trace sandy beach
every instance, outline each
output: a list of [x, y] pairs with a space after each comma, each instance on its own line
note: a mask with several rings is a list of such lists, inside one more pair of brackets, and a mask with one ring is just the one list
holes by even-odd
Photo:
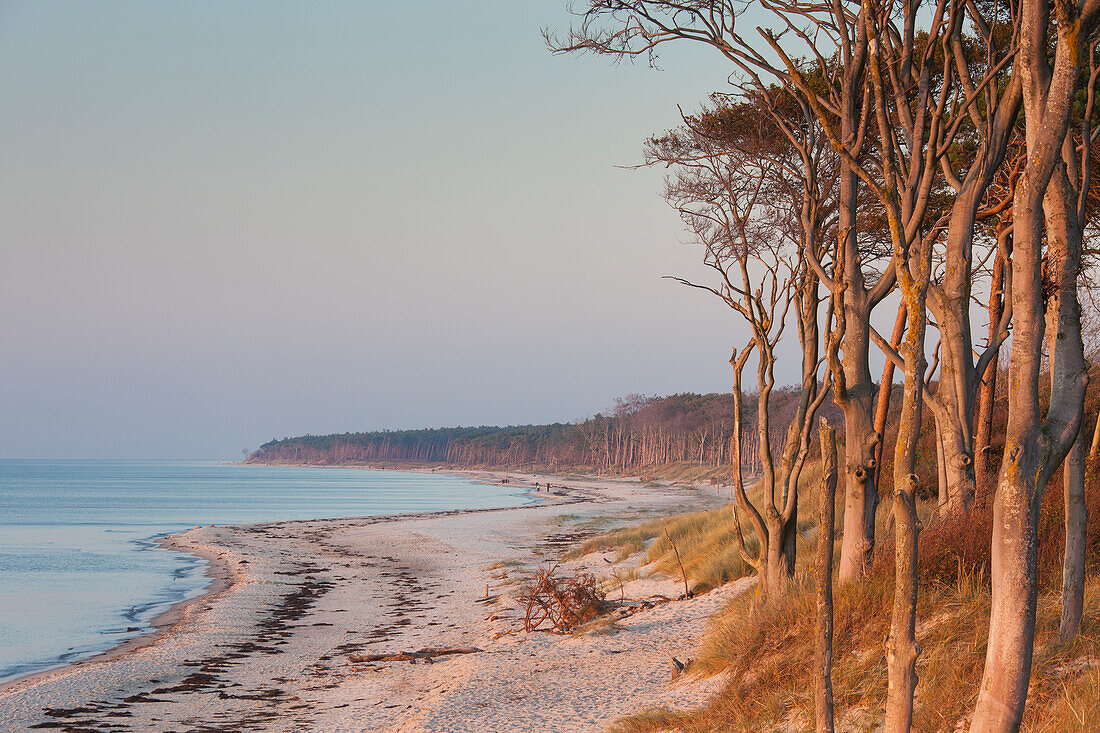
[[[168, 546], [211, 559], [212, 591], [158, 618], [158, 630], [95, 659], [18, 680], [0, 689], [0, 730], [121, 731], [596, 731], [623, 715], [654, 705], [696, 706], [722, 681], [671, 677], [669, 658], [690, 659], [708, 618], [747, 584], [738, 582], [696, 598], [661, 604], [620, 620], [610, 632], [567, 635], [523, 632], [514, 597], [516, 578], [545, 561], [558, 558], [604, 520], [712, 506], [719, 501], [712, 490], [601, 480], [567, 481], [568, 489], [530, 505], [512, 509], [202, 527], [169, 538]], [[472, 646], [477, 652], [395, 662], [356, 662], [362, 655]], [[627, 598], [680, 594], [678, 579], [641, 577], [623, 588]], [[605, 575], [608, 567], [601, 554], [564, 564], [565, 573], [580, 565]], [[512, 475], [511, 480], [527, 486], [546, 477]]]

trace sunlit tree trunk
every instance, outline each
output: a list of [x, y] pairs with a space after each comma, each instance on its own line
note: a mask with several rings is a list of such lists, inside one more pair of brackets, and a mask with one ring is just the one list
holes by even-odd
[[[892, 359], [886, 358], [877, 398], [874, 426], [876, 434], [885, 436], [891, 398], [895, 365]], [[899, 305], [890, 343], [891, 347], [895, 350], [899, 349], [904, 333], [907, 316], [904, 300]], [[876, 486], [881, 473], [884, 441], [879, 441], [876, 447], [876, 464], [875, 468]]]
[[[979, 504], [986, 504], [992, 492], [992, 486], [995, 482], [991, 443], [999, 363], [999, 354], [994, 354], [990, 359], [981, 380], [978, 404], [977, 424], [975, 442], [975, 462], [976, 496]], [[998, 325], [1002, 317], [1004, 306], [1004, 278], [1005, 262], [999, 250], [994, 261], [988, 308], [989, 328], [988, 340], [992, 345], [997, 338]]]
[[840, 219], [841, 249], [845, 254], [845, 288], [842, 298], [844, 312], [843, 355], [840, 366], [843, 377], [843, 387], [834, 390], [835, 400], [844, 415], [845, 456], [844, 465], [845, 488], [844, 493], [843, 535], [839, 565], [839, 578], [842, 583], [863, 577], [870, 565], [875, 543], [875, 519], [878, 497], [875, 479], [877, 446], [881, 438], [874, 430], [874, 404], [876, 393], [869, 368], [870, 326], [870, 312], [872, 304], [865, 290], [856, 242], [855, 216], [856, 196], [855, 174], [842, 173]]
[[[1077, 438], [1086, 382], [1076, 289], [1079, 268], [1080, 236], [1073, 193], [1060, 160], [1077, 85], [1082, 39], [1081, 18], [1059, 18], [1055, 66], [1047, 66], [1049, 8], [1043, 0], [1022, 0], [1020, 46], [1016, 62], [1023, 74], [1028, 163], [1015, 190], [1012, 268], [1013, 335], [1010, 353], [1009, 413], [1005, 449], [994, 505], [992, 548], [992, 604], [985, 668], [971, 729], [985, 733], [1016, 733], [1025, 707], [1033, 653], [1037, 587], [1037, 527], [1040, 501], [1046, 483]], [[1045, 419], [1040, 415], [1039, 384], [1044, 330], [1052, 329], [1051, 402]], [[1045, 217], [1050, 276], [1055, 288], [1046, 308], [1050, 323], [1045, 322], [1042, 275], [1044, 200], [1048, 208]]]
[[818, 532], [816, 554], [816, 575], [817, 599], [815, 629], [814, 684], [815, 710], [815, 726], [817, 733], [834, 733], [834, 706], [831, 675], [833, 656], [833, 628], [834, 614], [832, 588], [832, 574], [835, 534], [835, 502], [837, 482], [837, 456], [835, 431], [823, 418], [819, 432], [822, 464], [819, 491]]

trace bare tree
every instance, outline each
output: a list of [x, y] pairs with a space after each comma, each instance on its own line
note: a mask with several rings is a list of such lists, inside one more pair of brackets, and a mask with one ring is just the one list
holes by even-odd
[[765, 36], [822, 123], [833, 146], [879, 198], [886, 213], [893, 250], [892, 264], [909, 318], [902, 354], [898, 354], [876, 333], [878, 344], [902, 366], [905, 375], [894, 460], [895, 589], [887, 656], [890, 683], [886, 702], [885, 731], [907, 731], [911, 728], [918, 648], [915, 637], [917, 573], [916, 454], [924, 401], [929, 401], [924, 351], [927, 300], [932, 272], [932, 247], [947, 224], [943, 215], [928, 221], [943, 159], [954, 143], [966, 110], [982, 87], [993, 79], [990, 73], [974, 90], [957, 89], [951, 69], [950, 42], [962, 20], [963, 3], [941, 0], [931, 9], [927, 31], [917, 28], [919, 2], [906, 0], [896, 3], [862, 3], [859, 17], [865, 38], [875, 38], [876, 52], [867, 65], [872, 110], [878, 133], [874, 153], [860, 157], [831, 124], [832, 110], [775, 37]]
[[[1092, 167], [1095, 154], [1093, 142], [1100, 131], [1094, 120], [1096, 88], [1100, 75], [1097, 51], [1100, 39], [1093, 39], [1088, 45], [1089, 73], [1086, 85], [1086, 102], [1077, 135], [1071, 130], [1063, 143], [1061, 171], [1055, 173], [1044, 203], [1050, 269], [1061, 276], [1056, 298], [1060, 313], [1057, 322], [1048, 325], [1050, 343], [1049, 352], [1055, 360], [1051, 367], [1051, 390], [1058, 388], [1058, 381], [1074, 379], [1076, 370], [1089, 370], [1085, 360], [1081, 316], [1077, 290], [1083, 267], [1083, 241], [1092, 183]], [[1063, 474], [1065, 546], [1063, 566], [1062, 602], [1059, 637], [1062, 642], [1068, 642], [1077, 635], [1081, 621], [1084, 599], [1086, 540], [1088, 516], [1085, 492], [1086, 458], [1084, 420], [1084, 393], [1081, 402], [1074, 405], [1078, 427], [1076, 437], [1064, 461]], [[1068, 340], [1062, 351], [1058, 351], [1058, 342]], [[1053, 308], [1048, 303], [1048, 321]]]
[[[678, 277], [678, 282], [713, 293], [740, 316], [751, 332], [746, 344], [730, 358], [734, 371], [734, 459], [733, 484], [736, 510], [744, 512], [760, 545], [757, 553], [751, 553], [739, 528], [737, 534], [741, 554], [756, 568], [768, 593], [783, 586], [794, 570], [796, 539], [798, 482], [808, 454], [813, 416], [829, 390], [818, 383], [819, 310], [814, 276], [797, 260], [799, 237], [792, 238], [781, 225], [796, 217], [802, 203], [801, 190], [786, 184], [785, 177], [792, 171], [783, 164], [787, 141], [762, 110], [750, 102], [721, 103], [697, 116], [684, 117], [684, 127], [651, 140], [646, 149], [647, 163], [672, 166], [674, 173], [667, 182], [666, 199], [678, 210], [696, 241], [704, 247], [704, 263], [718, 275], [718, 285], [703, 285]], [[783, 335], [792, 306], [803, 351], [803, 384], [799, 407], [778, 462], [771, 441], [771, 395], [775, 385], [776, 348]], [[743, 424], [743, 371], [751, 354], [756, 356], [757, 408], [756, 429], [761, 469], [762, 510], [749, 499], [740, 462]], [[799, 195], [784, 207], [778, 194], [797, 190]]]
[[1001, 363], [999, 354], [1004, 340], [1004, 329], [1011, 319], [1011, 260], [1013, 224], [1012, 209], [1016, 183], [1026, 159], [1020, 119], [1010, 142], [1006, 159], [986, 190], [985, 197], [978, 219], [985, 222], [986, 233], [994, 242], [992, 265], [988, 267], [990, 283], [987, 304], [987, 334], [985, 351], [990, 356], [974, 371], [979, 380], [976, 415], [974, 458], [975, 474], [975, 500], [984, 507], [990, 503], [996, 481], [996, 470], [992, 444], [994, 415], [998, 378]]
[[965, 113], [956, 118], [954, 155], [941, 155], [939, 160], [952, 197], [943, 240], [942, 273], [930, 283], [928, 306], [939, 330], [942, 352], [938, 385], [930, 403], [941, 439], [945, 485], [945, 508], [950, 511], [970, 508], [976, 492], [973, 425], [980, 377], [1008, 335], [1009, 309], [991, 328], [989, 343], [975, 360], [970, 319], [975, 231], [985, 194], [1004, 161], [1022, 99], [1019, 76], [1005, 71], [1014, 51], [1014, 20], [1010, 5], [964, 3], [974, 35], [964, 35], [964, 22], [955, 22], [942, 50], [950, 62], [942, 71], [955, 76], [956, 87], [968, 102]]
[[[869, 369], [870, 311], [891, 291], [894, 281], [892, 268], [881, 275], [868, 266], [867, 254], [859, 239], [859, 180], [850, 160], [841, 159], [838, 179], [837, 264], [830, 273], [811, 251], [806, 254], [813, 271], [833, 296], [841, 344], [831, 352], [836, 359], [832, 367], [834, 400], [844, 413], [846, 494], [840, 574], [841, 581], [860, 578], [869, 566], [874, 547], [875, 514], [878, 498], [875, 480], [877, 445], [882, 437], [874, 432], [873, 413], [876, 392]], [[588, 0], [577, 14], [581, 20], [563, 39], [546, 34], [548, 45], [557, 52], [592, 52], [620, 57], [651, 56], [660, 45], [670, 41], [691, 41], [712, 47], [761, 90], [760, 72], [794, 90], [789, 72], [772, 64], [736, 31], [737, 20], [750, 4], [740, 0], [684, 2], [677, 0]], [[869, 53], [868, 38], [852, 0], [835, 0], [831, 3], [780, 2], [761, 0], [756, 6], [767, 11], [778, 28], [793, 29], [792, 16], [816, 26], [817, 32], [792, 32], [818, 64], [815, 88], [837, 123], [837, 137], [858, 157], [864, 144], [869, 99], [863, 74]]]
[[[971, 729], [985, 733], [1017, 732], [1026, 701], [1033, 652], [1037, 582], [1037, 526], [1040, 500], [1045, 485], [1077, 438], [1087, 377], [1084, 370], [1076, 289], [1081, 245], [1076, 191], [1066, 172], [1069, 127], [1087, 40], [1095, 29], [1100, 2], [1058, 2], [1052, 7], [1046, 0], [1020, 0], [1020, 46], [1015, 62], [1022, 83], [1027, 163], [1016, 186], [1013, 207], [1012, 301], [1014, 325], [1010, 354], [1009, 412], [1004, 453], [994, 505], [992, 548], [992, 606], [985, 668]], [[1045, 328], [1052, 329], [1051, 401], [1045, 417], [1040, 411], [1039, 386]], [[1042, 269], [1044, 222], [1049, 246], [1051, 297], [1046, 304], [1050, 324], [1045, 321]], [[1049, 207], [1044, 221], [1044, 203]]]
[[[909, 321], [904, 344], [904, 379], [894, 463], [895, 588], [890, 631], [886, 646], [889, 682], [884, 723], [887, 733], [908, 731], [912, 725], [913, 695], [917, 683], [916, 662], [920, 650], [915, 640], [917, 588], [917, 537], [919, 530], [915, 502], [917, 483], [915, 468], [916, 445], [920, 432], [925, 363], [924, 346], [926, 323], [925, 308], [930, 277], [932, 236], [923, 232], [921, 224], [927, 208], [948, 94], [946, 74], [937, 100], [933, 95], [930, 80], [933, 64], [932, 52], [939, 33], [950, 33], [952, 21], [942, 1], [937, 6], [925, 53], [914, 52], [916, 3], [902, 2], [903, 32], [894, 29], [888, 4], [875, 15], [867, 2], [864, 6], [865, 33], [883, 40], [890, 39], [869, 66], [881, 152], [880, 171], [884, 185], [878, 190], [873, 176], [861, 170], [869, 187], [878, 191], [886, 209], [894, 249], [893, 260]], [[883, 68], [897, 75], [889, 76], [896, 92], [898, 87], [913, 85], [920, 91], [911, 108], [900, 102], [894, 107], [896, 117], [891, 119]], [[894, 133], [900, 126], [909, 136], [903, 143]]]
[[[893, 376], [896, 365], [894, 360], [886, 358], [877, 398], [874, 422], [875, 432], [880, 435], [885, 435], [886, 427], [891, 399]], [[906, 301], [902, 300], [899, 305], [889, 346], [895, 351], [900, 348], [901, 341], [904, 336], [907, 319]], [[881, 476], [884, 441], [880, 441], [876, 448], [876, 486]]]
[[[984, 374], [976, 370], [976, 375], [980, 377], [975, 438], [975, 497], [978, 504], [987, 505], [992, 492], [991, 485], [995, 481], [992, 456], [992, 436], [999, 364], [999, 343], [996, 351], [992, 353], [984, 368]], [[1011, 222], [997, 232], [998, 249], [993, 263], [987, 309], [988, 313], [988, 333], [987, 346], [991, 348], [1000, 338], [1000, 329], [1007, 307], [1011, 305], [1011, 285], [1009, 260], [1011, 249]]]

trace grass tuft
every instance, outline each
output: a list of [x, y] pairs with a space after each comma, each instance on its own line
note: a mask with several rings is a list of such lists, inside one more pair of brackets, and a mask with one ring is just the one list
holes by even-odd
[[[733, 600], [712, 622], [696, 666], [705, 674], [728, 673], [729, 680], [723, 690], [698, 710], [665, 718], [678, 731], [757, 731], [813, 729], [812, 668], [816, 596], [807, 567], [803, 563], [785, 595], [768, 600], [746, 595]], [[919, 683], [915, 701], [914, 731], [952, 731], [970, 719], [983, 669], [990, 611], [989, 550], [991, 514], [977, 511], [968, 518], [938, 522], [926, 506], [927, 521], [920, 537], [919, 564], [921, 574], [917, 637], [924, 651], [918, 660]], [[1081, 635], [1068, 647], [1057, 643], [1060, 608], [1057, 572], [1048, 564], [1037, 609], [1036, 643], [1029, 703], [1022, 730], [1035, 733], [1100, 729], [1100, 589], [1100, 579], [1089, 579]], [[886, 533], [866, 581], [835, 588], [834, 692], [839, 730], [870, 730], [881, 724], [888, 680], [884, 648], [893, 596], [893, 547]], [[1040, 556], [1060, 539], [1042, 538]], [[812, 554], [800, 548], [803, 561]]]
[[[741, 558], [737, 548], [734, 530], [732, 509], [725, 507], [720, 509], [662, 518], [615, 530], [587, 541], [571, 553], [569, 557], [578, 557], [594, 552], [617, 551], [618, 562], [644, 551], [643, 563], [651, 566], [651, 570], [679, 578], [680, 572], [670, 538], [680, 553], [692, 592], [702, 592], [752, 573], [752, 567]], [[756, 549], [755, 540], [746, 539], [751, 553]]]

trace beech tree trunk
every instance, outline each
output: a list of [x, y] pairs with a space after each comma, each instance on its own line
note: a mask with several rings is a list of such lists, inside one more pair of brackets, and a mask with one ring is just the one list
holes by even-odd
[[[917, 683], [916, 662], [921, 650], [915, 639], [918, 581], [917, 537], [920, 530], [915, 501], [917, 488], [916, 461], [924, 401], [926, 364], [925, 349], [927, 294], [932, 271], [932, 238], [920, 236], [919, 217], [922, 209], [920, 191], [928, 192], [935, 159], [923, 158], [926, 168], [911, 170], [904, 183], [895, 171], [896, 149], [885, 143], [882, 158], [882, 177], [891, 187], [878, 192], [886, 213], [892, 246], [892, 266], [896, 273], [898, 288], [906, 305], [908, 322], [902, 355], [904, 378], [893, 465], [895, 545], [895, 578], [890, 630], [886, 645], [888, 684], [884, 720], [884, 733], [909, 733], [912, 726], [915, 690]], [[889, 141], [897, 123], [889, 119], [886, 87], [882, 67], [897, 63], [908, 64], [913, 38], [912, 14], [917, 6], [906, 5], [906, 35], [900, 46], [880, 55], [868, 65], [869, 77], [874, 94], [875, 114], [881, 140]], [[881, 38], [887, 34], [867, 19], [867, 33]], [[919, 86], [927, 89], [930, 73], [928, 64], [920, 73]], [[921, 115], [928, 113], [926, 96], [918, 105]], [[944, 96], [935, 114], [942, 114]], [[891, 55], [900, 50], [900, 59]], [[921, 165], [919, 155], [913, 165]], [[935, 139], [934, 125], [930, 136]]]
[[[998, 169], [1003, 165], [1009, 140], [1022, 103], [1021, 83], [1014, 74], [999, 97], [992, 98], [995, 108], [971, 113], [976, 118], [985, 115], [980, 146], [975, 160], [958, 189], [952, 206], [945, 245], [942, 282], [930, 284], [928, 306], [937, 323], [942, 347], [939, 385], [935, 394], [937, 422], [940, 426], [946, 486], [944, 508], [949, 512], [968, 510], [974, 502], [979, 478], [976, 463], [977, 441], [974, 434], [975, 405], [981, 377], [974, 358], [970, 306], [972, 292], [974, 232], [980, 205]], [[1002, 310], [993, 313], [993, 302], [991, 297], [990, 344], [999, 344], [1004, 335], [999, 330]], [[956, 54], [962, 50], [961, 31], [956, 27]], [[993, 292], [998, 293], [1001, 286], [995, 273]]]
[[845, 397], [841, 406], [844, 416], [845, 450], [845, 500], [839, 578], [842, 583], [862, 578], [869, 567], [873, 556], [875, 539], [875, 518], [878, 501], [875, 473], [877, 447], [880, 437], [874, 430], [873, 415], [874, 387], [871, 379], [867, 357], [869, 342], [869, 313], [866, 317], [860, 309], [847, 315], [843, 346], [844, 356], [842, 364], [845, 380]]
[[[1076, 289], [1080, 254], [1080, 232], [1076, 212], [1076, 197], [1060, 164], [1077, 85], [1083, 41], [1091, 33], [1097, 9], [1091, 4], [1080, 10], [1075, 4], [1059, 5], [1059, 16], [1053, 68], [1048, 63], [1050, 8], [1044, 0], [1022, 0], [1019, 50], [1015, 62], [1023, 81], [1028, 161], [1015, 190], [1012, 271], [1013, 334], [1010, 355], [1009, 415], [1004, 455], [994, 507], [992, 547], [992, 605], [985, 669], [970, 731], [985, 733], [1015, 733], [1019, 728], [1025, 705], [1032, 662], [1037, 584], [1037, 522], [1044, 486], [1077, 438], [1086, 382]], [[1045, 329], [1042, 274], [1044, 203], [1048, 206], [1045, 219], [1050, 276], [1056, 289], [1047, 304], [1054, 347], [1051, 357], [1051, 401], [1045, 419], [1040, 419], [1039, 378]]]
[[[968, 112], [979, 136], [979, 145], [972, 163], [961, 181], [947, 181], [957, 191], [948, 220], [941, 280], [929, 285], [928, 307], [937, 324], [942, 348], [939, 383], [934, 397], [936, 418], [941, 434], [945, 486], [944, 509], [949, 512], [965, 511], [973, 504], [977, 492], [976, 441], [974, 433], [975, 404], [981, 376], [974, 358], [970, 306], [972, 292], [974, 235], [979, 209], [992, 181], [1003, 164], [1022, 101], [1021, 83], [1014, 73], [999, 93], [991, 92], [983, 106], [972, 106]], [[960, 24], [955, 26], [951, 36], [956, 56], [955, 63], [960, 76], [965, 73], [963, 30]], [[1001, 315], [999, 311], [990, 323], [990, 344], [999, 344], [1004, 335], [999, 330]]]
[[[1025, 705], [1032, 660], [1037, 586], [1036, 569], [1036, 521], [1031, 507], [1034, 485], [1029, 475], [1036, 467], [1038, 449], [1013, 442], [1006, 452], [994, 503], [992, 549], [992, 602], [988, 645], [982, 682], [971, 728], [972, 733], [1014, 733], [1018, 731]], [[1014, 339], [1020, 334], [1016, 329]]]
[[976, 483], [973, 458], [973, 438], [972, 434], [973, 412], [972, 408], [964, 407], [965, 413], [945, 421], [941, 428], [942, 469], [945, 488], [944, 510], [949, 513], [969, 510], [973, 504], [976, 491]]
[[1094, 425], [1092, 438], [1088, 455], [1088, 465], [1095, 466], [1097, 462], [1097, 458], [1100, 457], [1100, 417], [1099, 415]]
[[768, 511], [771, 507], [765, 507], [767, 529], [767, 551], [765, 561], [765, 582], [766, 594], [773, 595], [781, 592], [786, 586], [793, 569], [783, 550], [783, 525], [778, 514], [773, 514]]
[[[999, 355], [995, 354], [990, 359], [981, 380], [977, 413], [977, 423], [975, 441], [975, 459], [976, 501], [980, 504], [987, 504], [996, 478], [994, 474], [991, 443], [995, 402], [999, 364]], [[989, 344], [994, 343], [998, 336], [997, 329], [1004, 310], [1004, 260], [999, 250], [994, 261], [988, 308], [989, 330], [988, 334]]]
[[[874, 407], [875, 391], [869, 367], [870, 332], [870, 312], [886, 291], [881, 288], [875, 298], [867, 290], [857, 238], [858, 172], [843, 160], [840, 168], [837, 255], [841, 262], [840, 274], [844, 289], [839, 299], [844, 325], [842, 345], [843, 359], [840, 365], [843, 381], [834, 379], [834, 399], [844, 416], [845, 464], [845, 503], [839, 577], [841, 583], [863, 578], [870, 565], [875, 543], [875, 517], [878, 501], [876, 474], [877, 445], [880, 439], [874, 428]], [[841, 137], [846, 143], [859, 137], [861, 121], [861, 105], [867, 47], [865, 31], [861, 29], [851, 54], [845, 61], [840, 119]], [[885, 280], [878, 285], [889, 285]]]
[[1065, 643], [1074, 639], [1079, 631], [1083, 610], [1088, 512], [1085, 500], [1085, 458], [1084, 431], [1081, 429], [1064, 463], [1065, 545], [1063, 569], [1062, 602], [1059, 635], [1060, 642]]
[[982, 180], [972, 179], [955, 200], [946, 243], [943, 281], [931, 290], [928, 306], [939, 328], [941, 358], [938, 383], [934, 397], [936, 404], [934, 414], [938, 439], [940, 483], [940, 509], [949, 513], [970, 509], [975, 492], [973, 420], [976, 385], [969, 306], [972, 278], [971, 261], [975, 213], [985, 187]]
[[935, 422], [936, 455], [937, 475], [937, 506], [940, 511], [947, 509], [948, 499], [947, 473], [945, 462], [944, 437], [943, 438], [944, 427], [942, 423], [947, 421], [938, 418]]
[[[1050, 270], [1060, 279], [1056, 293], [1056, 309], [1051, 308], [1048, 317], [1050, 322], [1051, 394], [1077, 379], [1087, 381], [1087, 365], [1084, 358], [1077, 287], [1081, 264], [1082, 230], [1077, 208], [1077, 192], [1070, 183], [1066, 166], [1074, 160], [1075, 148], [1071, 137], [1067, 137], [1062, 150], [1063, 166], [1054, 173], [1044, 203], [1049, 251]], [[1060, 640], [1068, 641], [1076, 636], [1080, 623], [1083, 604], [1087, 519], [1087, 507], [1085, 501], [1084, 441], [1082, 426], [1084, 422], [1084, 391], [1082, 387], [1080, 400], [1060, 408], [1069, 410], [1072, 414], [1064, 416], [1073, 422], [1074, 435], [1063, 464], [1064, 514], [1065, 541], [1063, 565], [1062, 605], [1059, 634]]]
[[[909, 322], [904, 347], [905, 378], [894, 461], [895, 586], [890, 631], [886, 644], [888, 687], [884, 724], [885, 733], [908, 733], [912, 727], [914, 693], [917, 683], [916, 662], [921, 650], [915, 639], [918, 582], [917, 549], [919, 526], [915, 501], [918, 481], [916, 475], [916, 451], [921, 429], [925, 364], [924, 347], [926, 325], [925, 294], [926, 281], [921, 282], [919, 274], [916, 278], [899, 276], [899, 284], [907, 301]], [[925, 265], [921, 262], [913, 268], [926, 274]], [[901, 247], [895, 243], [896, 253]]]
[[816, 555], [817, 606], [816, 604], [814, 675], [815, 719], [817, 733], [834, 733], [834, 708], [831, 678], [832, 660], [833, 618], [832, 574], [835, 533], [835, 501], [837, 482], [837, 458], [835, 430], [823, 418], [819, 431], [821, 451], [822, 470], [819, 493], [818, 533]]
[[[892, 359], [887, 358], [884, 364], [882, 378], [879, 386], [874, 423], [874, 428], [876, 433], [884, 436], [888, 417], [891, 398], [895, 365]], [[905, 304], [903, 300], [899, 305], [890, 344], [893, 349], [899, 350], [904, 333], [907, 316]], [[881, 475], [884, 441], [880, 440], [876, 447], [876, 454], [875, 477], [877, 486]]]

